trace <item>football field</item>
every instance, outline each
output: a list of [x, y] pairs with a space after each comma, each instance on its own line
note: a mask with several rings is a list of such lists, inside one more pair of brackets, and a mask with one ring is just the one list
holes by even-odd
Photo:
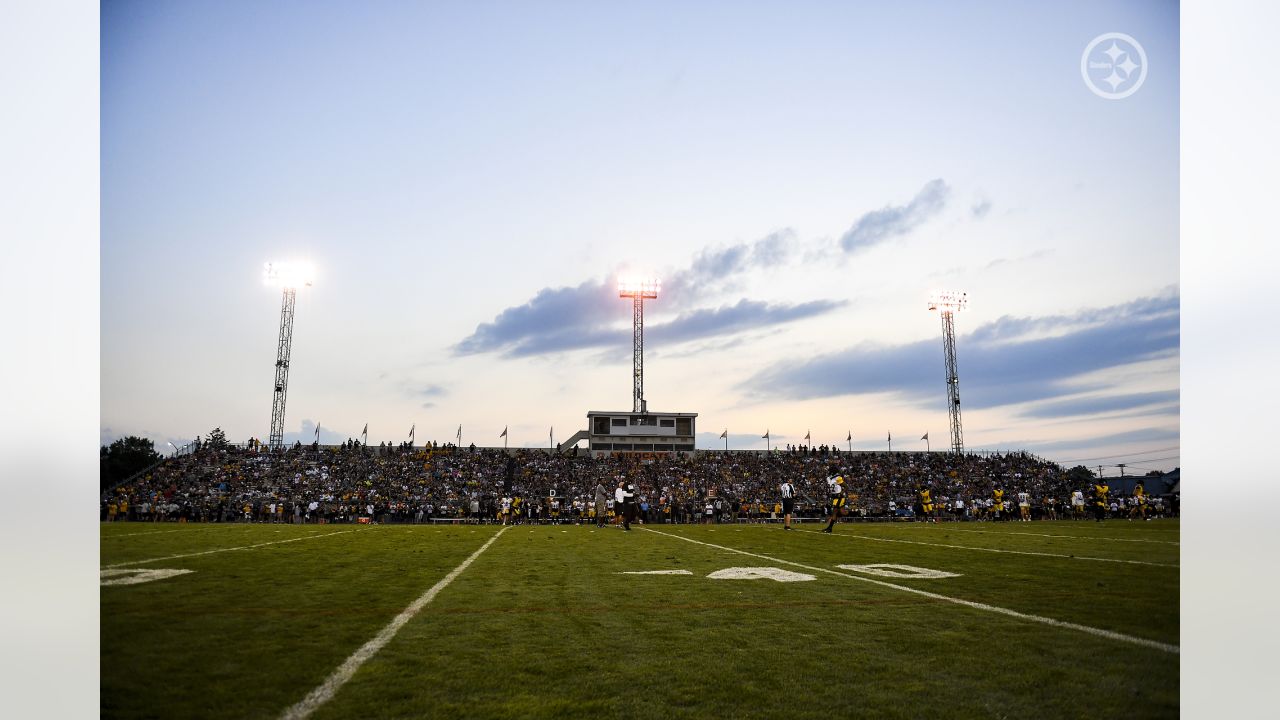
[[1176, 520], [1150, 521], [900, 524], [842, 524], [829, 536], [810, 523], [786, 533], [777, 525], [653, 525], [628, 532], [591, 526], [199, 525], [120, 523], [101, 526], [101, 710], [104, 717], [264, 718], [433, 717], [529, 718], [534, 717], [813, 717], [1177, 717], [1179, 710], [1179, 528]]

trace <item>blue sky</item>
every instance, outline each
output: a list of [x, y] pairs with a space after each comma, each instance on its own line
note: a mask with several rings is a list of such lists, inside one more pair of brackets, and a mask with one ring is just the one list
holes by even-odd
[[[648, 270], [664, 278], [663, 296], [647, 305], [646, 394], [653, 409], [700, 413], [701, 447], [716, 447], [726, 427], [736, 448], [797, 441], [811, 430], [815, 440], [877, 450], [891, 430], [908, 450], [924, 432], [945, 447], [947, 415], [939, 322], [924, 304], [931, 289], [950, 286], [968, 291], [972, 308], [955, 319], [966, 439], [970, 448], [1025, 448], [1062, 461], [1177, 447], [1179, 434], [1178, 11], [1176, 3], [571, 3], [104, 2], [102, 17], [102, 435], [146, 434], [162, 445], [222, 426], [234, 440], [267, 434], [280, 297], [259, 278], [267, 259], [307, 257], [319, 268], [317, 284], [299, 294], [287, 425], [292, 433], [341, 441], [369, 423], [371, 440], [451, 439], [461, 423], [465, 441], [491, 445], [509, 424], [513, 445], [540, 445], [583, 427], [587, 409], [627, 409], [630, 402], [630, 306], [611, 289], [619, 271]], [[1081, 80], [1080, 55], [1094, 37], [1125, 32], [1144, 46], [1150, 70], [1141, 90], [1122, 100], [1100, 99]]]

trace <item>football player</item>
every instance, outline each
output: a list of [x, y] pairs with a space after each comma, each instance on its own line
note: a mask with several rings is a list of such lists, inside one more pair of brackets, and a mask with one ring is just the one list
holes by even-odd
[[934, 503], [931, 496], [931, 492], [927, 487], [919, 491], [920, 500], [922, 511], [922, 518], [926, 521], [934, 515]]
[[829, 501], [830, 518], [827, 527], [821, 532], [832, 533], [832, 528], [839, 517], [843, 514], [846, 503], [844, 479], [841, 475], [834, 475], [827, 478]]
[[1102, 522], [1108, 511], [1108, 502], [1109, 486], [1104, 482], [1100, 480], [1093, 485], [1094, 501], [1094, 509], [1097, 522]]

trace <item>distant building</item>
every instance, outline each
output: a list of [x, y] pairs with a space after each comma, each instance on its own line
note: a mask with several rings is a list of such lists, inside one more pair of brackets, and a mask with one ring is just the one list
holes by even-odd
[[587, 415], [588, 429], [575, 434], [562, 447], [572, 445], [584, 439], [589, 440], [589, 451], [593, 457], [604, 457], [616, 452], [627, 453], [662, 453], [693, 452], [695, 448], [696, 420], [697, 413], [632, 412], [628, 411], [589, 411]]
[[1180, 468], [1175, 468], [1174, 470], [1159, 476], [1147, 476], [1127, 475], [1123, 477], [1106, 477], [1102, 478], [1108, 485], [1112, 494], [1121, 495], [1130, 495], [1138, 482], [1142, 482], [1146, 493], [1155, 496], [1169, 495], [1180, 492]]

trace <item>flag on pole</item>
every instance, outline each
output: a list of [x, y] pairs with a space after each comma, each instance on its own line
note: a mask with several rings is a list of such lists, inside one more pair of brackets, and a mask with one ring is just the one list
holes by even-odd
[[414, 440], [414, 436], [416, 425], [415, 423], [412, 427], [411, 425], [411, 430], [409, 434], [409, 439], [411, 442]]
[[368, 429], [367, 423], [366, 423], [362, 432], [362, 436], [363, 435], [367, 436], [367, 427]]
[[848, 434], [846, 439], [847, 441], [851, 441], [851, 431], [848, 431]]
[[921, 438], [921, 440], [924, 440], [928, 441], [929, 437], [929, 435], [927, 431]]
[[810, 431], [807, 430], [806, 437], [805, 435], [805, 440], [808, 441], [811, 439], [811, 435]]
[[317, 423], [315, 431], [315, 439], [318, 444], [319, 437], [320, 425], [321, 424]]
[[504, 426], [504, 430], [503, 431], [500, 435], [499, 437], [507, 437], [508, 431], [508, 430], [507, 426]]
[[887, 441], [890, 442], [891, 442], [891, 431], [889, 431], [888, 434]]
[[764, 435], [760, 436], [765, 439], [769, 439], [770, 437], [770, 431], [766, 429], [766, 433]]
[[463, 426], [459, 425], [456, 436], [457, 438], [457, 442], [459, 446], [461, 445], [462, 433], [462, 427]]
[[720, 437], [722, 439], [727, 439], [727, 427], [722, 433]]

